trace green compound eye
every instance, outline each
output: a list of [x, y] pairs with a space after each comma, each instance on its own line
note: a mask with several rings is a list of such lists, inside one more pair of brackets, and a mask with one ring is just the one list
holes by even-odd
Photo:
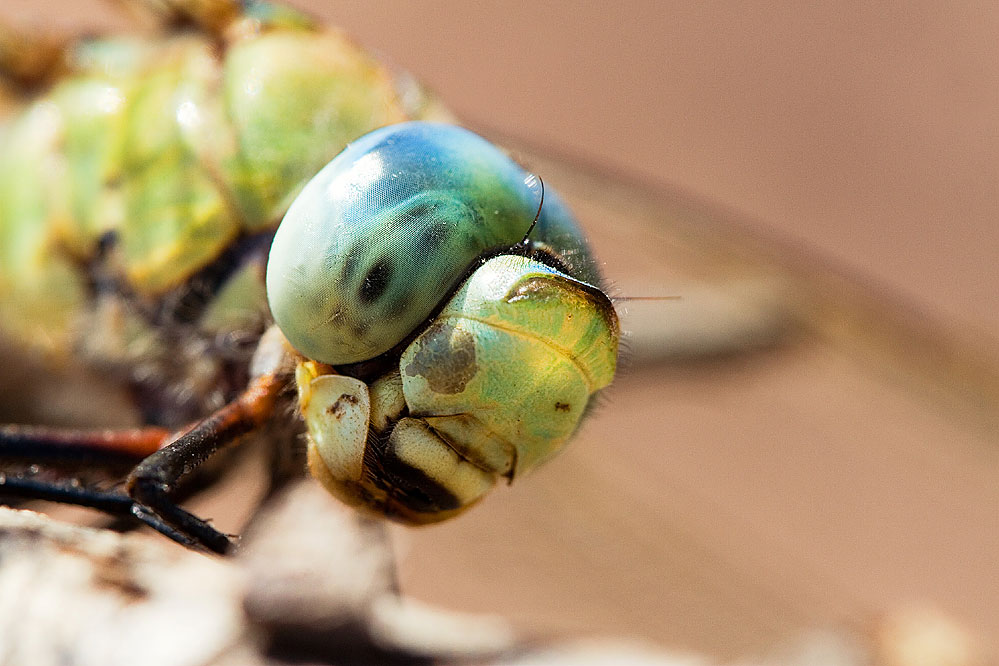
[[[267, 294], [273, 317], [291, 344], [307, 358], [336, 366], [368, 360], [393, 348], [413, 332], [452, 291], [474, 261], [488, 251], [519, 243], [538, 209], [538, 191], [524, 184], [528, 174], [496, 147], [473, 133], [454, 126], [418, 122], [395, 125], [370, 133], [348, 147], [307, 184], [288, 211], [274, 238], [267, 270]], [[581, 233], [557, 195], [548, 192], [532, 239], [553, 250], [573, 277], [595, 285], [600, 280]]]
[[[277, 231], [268, 264], [267, 287], [271, 310], [286, 339], [304, 356], [296, 370], [299, 405], [307, 428], [309, 468], [330, 492], [348, 503], [406, 523], [417, 524], [441, 521], [472, 506], [500, 479], [512, 479], [555, 454], [574, 433], [594, 394], [611, 382], [615, 371], [619, 333], [616, 311], [598, 286], [599, 276], [582, 235], [565, 206], [549, 190], [531, 238], [535, 256], [520, 242], [538, 211], [540, 192], [525, 184], [527, 174], [493, 145], [466, 130], [446, 125], [407, 123], [375, 131], [350, 146], [306, 186]], [[376, 377], [339, 374], [333, 368], [371, 359], [394, 349], [398, 355], [384, 356]], [[552, 257], [558, 270], [532, 257]]]

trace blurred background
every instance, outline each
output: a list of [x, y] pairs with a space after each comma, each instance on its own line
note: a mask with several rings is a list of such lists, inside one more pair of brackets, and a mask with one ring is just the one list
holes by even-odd
[[[534, 633], [629, 635], [727, 657], [752, 652], [812, 625], [859, 626], [901, 605], [933, 605], [973, 631], [992, 651], [999, 631], [999, 467], [995, 333], [999, 318], [999, 198], [999, 8], [989, 3], [775, 3], [669, 2], [483, 3], [296, 0], [431, 86], [467, 125], [503, 139], [577, 207], [619, 295], [679, 295], [680, 301], [626, 304], [634, 354], [598, 411], [564, 455], [452, 524], [398, 534], [403, 588], [424, 599], [453, 608], [506, 615]], [[69, 28], [128, 25], [97, 1], [49, 2], [43, 16]], [[31, 0], [5, 0], [6, 10], [40, 15]]]
[[[625, 294], [679, 294], [683, 302], [631, 305], [665, 318], [697, 308], [696, 277], [720, 285], [722, 269], [671, 266], [704, 215], [704, 233], [718, 234], [714, 220], [741, 240], [758, 240], [804, 273], [830, 271], [855, 277], [860, 290], [904, 311], [909, 332], [923, 324], [965, 334], [986, 358], [999, 359], [991, 335], [999, 322], [999, 196], [999, 10], [987, 3], [790, 3], [660, 2], [638, 0], [619, 3], [306, 3], [426, 82], [469, 124], [507, 134], [690, 203], [695, 227], [675, 234], [630, 231], [625, 201], [581, 210], [610, 276]], [[809, 624], [853, 622], [911, 602], [935, 605], [986, 636], [999, 636], [999, 460], [996, 429], [979, 427], [900, 375], [879, 368], [878, 353], [856, 354], [853, 343], [799, 336], [769, 352], [699, 363], [631, 365], [567, 454], [459, 522], [409, 535], [404, 584], [424, 597], [475, 610], [503, 612], [539, 628], [629, 633], [721, 654], [742, 654]], [[880, 351], [918, 354], [927, 350], [901, 335]], [[590, 202], [594, 186], [575, 193]]]

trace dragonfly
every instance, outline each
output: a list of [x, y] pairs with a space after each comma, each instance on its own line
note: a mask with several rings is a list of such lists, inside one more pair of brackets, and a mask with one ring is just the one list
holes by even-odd
[[[575, 431], [593, 395], [610, 383], [615, 371], [619, 333], [617, 316], [581, 232], [560, 198], [484, 139], [454, 125], [426, 122], [431, 104], [396, 89], [389, 75], [361, 51], [293, 9], [266, 3], [180, 1], [161, 9], [163, 22], [190, 22], [196, 30], [174, 30], [150, 53], [133, 41], [87, 41], [56, 50], [55, 64], [71, 71], [9, 126], [6, 141], [1, 325], [14, 342], [69, 364], [66, 353], [121, 379], [137, 396], [145, 428], [96, 432], [10, 425], [0, 431], [3, 455], [100, 465], [102, 456], [145, 455], [128, 475], [125, 490], [102, 488], [71, 475], [67, 482], [9, 469], [0, 481], [4, 494], [74, 503], [143, 522], [182, 544], [225, 553], [231, 541], [207, 522], [177, 506], [176, 494], [219, 449], [276, 421], [291, 377], [308, 435], [308, 469], [331, 493], [351, 505], [411, 524], [438, 523], [474, 505], [501, 477], [511, 482], [556, 452]], [[250, 356], [217, 361], [239, 336], [256, 343]], [[263, 316], [261, 270], [266, 253], [266, 301], [275, 324]], [[28, 44], [8, 57], [47, 61]], [[256, 311], [257, 322], [231, 318]]]
[[[475, 522], [459, 521], [412, 537], [425, 554], [410, 565], [421, 574], [404, 576], [412, 586], [438, 584], [472, 543], [474, 557], [487, 561], [491, 552], [507, 552], [504, 540], [492, 535], [498, 525], [537, 534], [546, 529], [573, 535], [564, 525], [585, 526], [594, 542], [614, 542], [625, 529], [630, 535], [648, 529], [672, 537], [647, 540], [634, 549], [575, 557], [576, 572], [597, 564], [628, 563], [634, 568], [661, 566], [678, 553], [692, 561], [691, 542], [714, 544], [708, 553], [728, 572], [739, 569], [717, 553], [718, 535], [685, 518], [662, 518], [662, 506], [695, 507], [703, 496], [683, 474], [693, 474], [693, 453], [681, 446], [688, 463], [674, 468], [641, 457], [641, 449], [666, 450], [679, 424], [697, 422], [697, 414], [718, 414], [697, 401], [679, 397], [703, 375], [723, 382], [740, 373], [740, 365], [791, 356], [802, 349], [834, 349], [849, 361], [833, 368], [871, 394], [914, 395], [937, 411], [956, 417], [958, 430], [971, 440], [985, 439], [994, 420], [995, 372], [978, 339], [922, 318], [871, 288], [869, 283], [750, 232], [731, 216], [679, 196], [659, 193], [537, 152], [513, 138], [494, 134], [489, 137], [510, 148], [557, 189], [579, 214], [611, 279], [625, 285], [624, 294], [635, 292], [634, 285], [665, 285], [682, 299], [667, 306], [627, 301], [622, 316], [633, 366], [610, 393], [573, 447], [536, 477], [537, 483], [501, 503], [485, 502]], [[652, 633], [660, 630], [654, 618], [623, 599], [651, 596], [647, 586], [615, 576], [615, 584], [590, 588], [592, 607], [608, 595], [629, 609], [628, 620]], [[508, 568], [494, 574], [504, 582], [493, 587], [511, 608], [521, 573]], [[622, 491], [621, 505], [632, 507], [635, 517], [611, 527], [621, 516], [599, 500]], [[729, 602], [735, 593], [719, 593], [709, 582], [695, 581], [688, 584]], [[661, 415], [663, 400], [694, 409], [680, 415]], [[558, 581], [559, 566], [540, 557], [536, 567]], [[781, 589], [779, 583], [749, 581], [737, 590]], [[708, 493], [709, 505], [731, 506], [724, 494]], [[759, 429], [744, 434], [747, 441], [766, 440], [768, 431]], [[818, 365], [809, 370], [821, 384], [829, 367]], [[846, 368], [863, 367], [866, 381], [856, 380]], [[607, 441], [629, 443], [608, 457]], [[791, 601], [783, 601], [800, 616], [807, 614]], [[690, 366], [689, 359], [716, 359], [705, 364]], [[652, 585], [656, 593], [667, 593], [665, 585]], [[755, 628], [771, 626], [759, 616]], [[585, 551], [580, 543], [569, 554]], [[536, 506], [548, 507], [539, 517]]]

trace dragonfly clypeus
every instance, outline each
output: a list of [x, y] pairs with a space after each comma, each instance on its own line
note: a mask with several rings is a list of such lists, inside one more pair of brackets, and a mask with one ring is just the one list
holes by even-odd
[[[705, 616], [739, 619], [721, 630], [728, 645], [752, 645], [754, 636], [842, 610], [868, 610], [878, 605], [863, 590], [834, 584], [853, 561], [845, 544], [816, 526], [829, 514], [836, 514], [876, 551], [918, 546], [890, 529], [894, 518], [924, 528], [957, 505], [946, 478], [978, 478], [954, 459], [964, 442], [989, 442], [995, 423], [996, 373], [981, 340], [927, 321], [859, 279], [748, 232], [726, 215], [678, 197], [648, 191], [518, 145], [515, 138], [494, 136], [565, 196], [585, 226], [618, 294], [677, 294], [683, 299], [672, 303], [625, 302], [622, 314], [632, 360], [575, 445], [528, 484], [484, 505], [467, 519], [409, 536], [416, 548], [402, 575], [409, 586], [429, 596], [465, 595], [463, 605], [476, 606], [482, 587], [457, 584], [454, 571], [474, 567], [495, 609], [518, 613], [525, 597], [549, 623], [614, 628], [709, 645], [718, 623], [663, 626], [662, 607], [672, 604]], [[70, 419], [66, 405], [79, 405], [79, 395], [101, 396], [102, 408], [95, 410], [87, 399], [71, 420], [109, 425], [143, 418], [109, 378], [88, 376], [53, 381], [38, 371], [16, 376], [7, 372], [18, 388], [4, 395], [10, 413], [29, 402], [50, 422]], [[886, 473], [876, 445], [886, 433], [909, 444], [896, 460], [931, 485], [935, 503]], [[879, 477], [859, 490], [848, 484], [861, 470]], [[253, 346], [237, 338], [225, 343], [237, 357]], [[945, 525], [959, 542], [966, 516]], [[777, 605], [785, 615], [777, 621], [761, 609]], [[988, 504], [989, 490], [983, 490], [973, 512]], [[275, 423], [278, 438], [295, 424]], [[689, 358], [714, 358], [710, 364], [689, 364]], [[743, 355], [742, 351], [776, 349], [780, 352]], [[560, 543], [555, 555], [549, 545], [552, 533]], [[608, 606], [622, 611], [608, 621]], [[812, 482], [795, 482], [792, 470]], [[836, 488], [853, 488], [847, 497]]]

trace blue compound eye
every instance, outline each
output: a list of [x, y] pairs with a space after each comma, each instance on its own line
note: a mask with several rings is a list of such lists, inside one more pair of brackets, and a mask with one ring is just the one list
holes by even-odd
[[[529, 175], [495, 146], [472, 132], [451, 125], [411, 122], [379, 129], [354, 142], [308, 183], [289, 209], [274, 238], [266, 275], [268, 301], [276, 322], [292, 345], [307, 358], [337, 366], [371, 359], [397, 346], [428, 318], [439, 304], [451, 295], [472, 264], [485, 253], [520, 242], [538, 208], [538, 190], [525, 183]], [[549, 191], [533, 238], [561, 259], [572, 276], [595, 285], [599, 278], [579, 229], [558, 197]]]

